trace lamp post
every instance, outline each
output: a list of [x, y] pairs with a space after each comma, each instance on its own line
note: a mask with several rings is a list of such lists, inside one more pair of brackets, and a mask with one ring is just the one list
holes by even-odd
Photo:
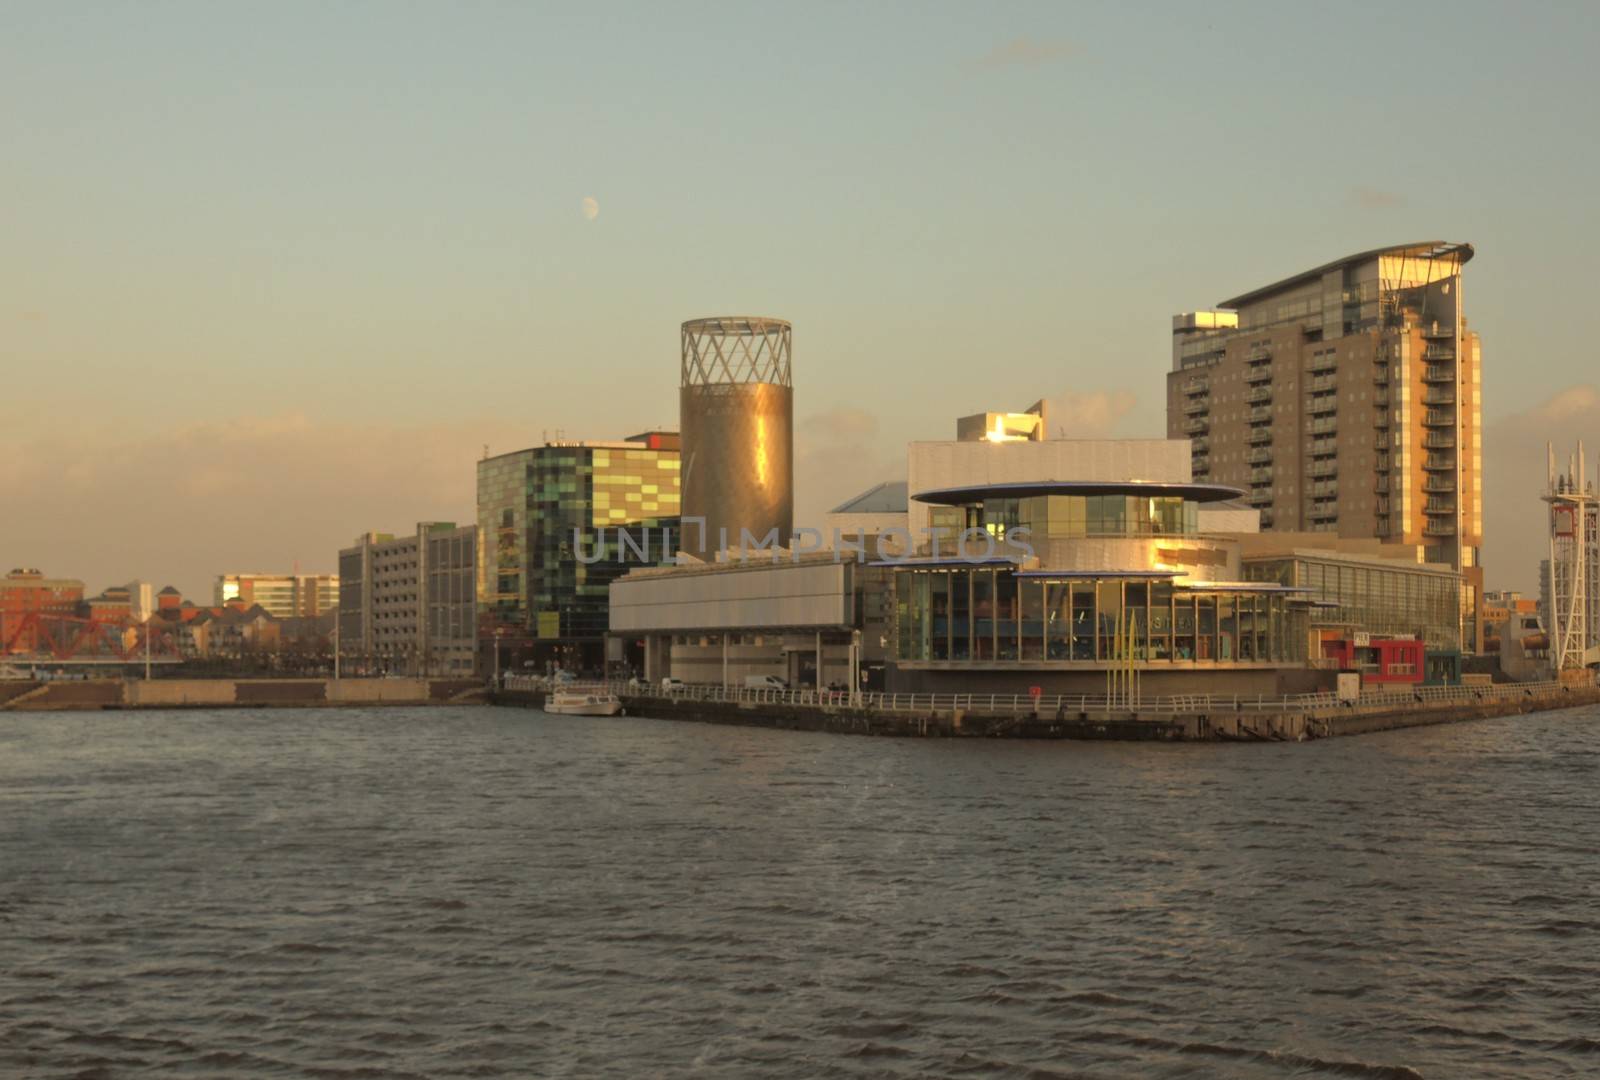
[[492, 685], [495, 690], [500, 689], [500, 640], [504, 627], [496, 627], [494, 633], [494, 641], [493, 680]]

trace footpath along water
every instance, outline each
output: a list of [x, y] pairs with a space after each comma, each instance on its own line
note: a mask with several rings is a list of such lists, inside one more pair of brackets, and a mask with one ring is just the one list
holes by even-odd
[[1301, 1077], [1583, 1077], [1600, 1070], [1600, 710], [1593, 707], [1307, 743], [1249, 745], [872, 739], [626, 718], [553, 717], [528, 708], [393, 708], [22, 714], [0, 716], [0, 1076]]

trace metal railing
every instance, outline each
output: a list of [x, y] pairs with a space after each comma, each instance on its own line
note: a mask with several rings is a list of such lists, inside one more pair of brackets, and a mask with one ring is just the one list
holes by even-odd
[[773, 705], [830, 708], [923, 716], [961, 711], [988, 716], [1036, 717], [1104, 713], [1130, 713], [1156, 718], [1236, 712], [1276, 713], [1379, 712], [1413, 704], [1496, 702], [1559, 696], [1571, 687], [1554, 681], [1483, 686], [1424, 686], [1416, 684], [1364, 688], [1357, 699], [1345, 699], [1332, 692], [1291, 695], [1173, 695], [1133, 699], [1086, 694], [1051, 695], [1005, 694], [904, 694], [832, 690], [759, 688], [690, 684], [668, 688], [636, 681], [554, 683], [542, 678], [512, 676], [505, 678], [505, 690], [544, 691], [552, 687], [582, 692], [610, 692], [618, 696], [743, 705]]

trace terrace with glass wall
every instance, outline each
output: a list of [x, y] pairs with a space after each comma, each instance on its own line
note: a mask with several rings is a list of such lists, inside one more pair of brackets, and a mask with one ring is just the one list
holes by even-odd
[[1107, 570], [1103, 575], [1059, 574], [1044, 570], [1022, 570], [1010, 564], [900, 568], [895, 573], [897, 657], [902, 663], [1103, 665], [1131, 660], [1142, 665], [1282, 665], [1306, 661], [1306, 610], [1296, 591], [1274, 585], [1186, 585], [1171, 575], [1130, 574]]

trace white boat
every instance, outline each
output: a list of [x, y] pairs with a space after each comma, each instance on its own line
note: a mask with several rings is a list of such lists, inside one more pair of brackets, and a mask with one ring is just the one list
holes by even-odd
[[612, 716], [620, 714], [623, 708], [617, 696], [605, 690], [589, 690], [573, 688], [561, 688], [550, 691], [543, 710], [553, 714], [592, 716]]

